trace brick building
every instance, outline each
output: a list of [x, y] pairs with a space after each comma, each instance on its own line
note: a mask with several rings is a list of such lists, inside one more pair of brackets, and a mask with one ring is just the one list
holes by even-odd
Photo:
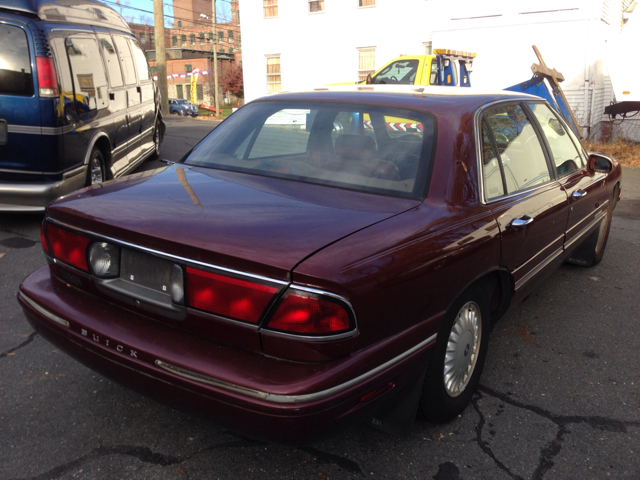
[[[217, 23], [215, 39], [211, 17], [212, 11], [212, 0], [173, 0], [174, 19], [172, 28], [165, 28], [164, 42], [167, 54], [167, 75], [173, 77], [168, 79], [169, 98], [181, 98], [190, 99], [190, 74], [197, 69], [201, 72], [213, 72], [213, 48], [217, 51], [219, 76], [232, 65], [242, 65], [239, 0], [230, 1], [230, 18], [225, 22]], [[153, 25], [128, 24], [145, 51], [154, 75], [155, 73], [155, 55], [156, 39]], [[198, 94], [192, 103], [204, 103], [213, 105], [213, 74], [199, 75], [197, 87]], [[227, 96], [226, 101], [236, 100]], [[220, 91], [220, 99], [225, 92]]]

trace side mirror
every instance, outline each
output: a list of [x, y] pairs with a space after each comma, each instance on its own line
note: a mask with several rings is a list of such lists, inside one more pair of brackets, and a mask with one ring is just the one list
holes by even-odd
[[366, 78], [366, 79], [365, 83], [367, 84], [371, 84], [373, 83], [371, 74], [368, 74]]
[[604, 156], [596, 154], [590, 154], [588, 158], [588, 169], [592, 172], [597, 172], [608, 173], [612, 170], [613, 166], [612, 161], [608, 158]]

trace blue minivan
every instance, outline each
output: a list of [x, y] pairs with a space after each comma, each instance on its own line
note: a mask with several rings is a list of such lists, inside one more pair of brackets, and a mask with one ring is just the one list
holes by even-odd
[[133, 170], [148, 158], [158, 156], [165, 129], [160, 110], [159, 93], [151, 77], [146, 57], [126, 22], [117, 12], [101, 3], [89, 0], [1, 0], [0, 5], [0, 211], [42, 211], [49, 201], [85, 186], [123, 175]]

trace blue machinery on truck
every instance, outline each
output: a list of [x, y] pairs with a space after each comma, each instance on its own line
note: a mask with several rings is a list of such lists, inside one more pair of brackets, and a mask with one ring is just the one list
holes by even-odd
[[[533, 78], [504, 89], [538, 96], [545, 99], [560, 113], [574, 133], [581, 139], [582, 135], [577, 121], [560, 86], [560, 82], [564, 81], [564, 76], [555, 69], [547, 67], [537, 47], [533, 44], [533, 49], [537, 56], [540, 63], [531, 65]], [[435, 81], [437, 85], [456, 86], [456, 75], [458, 75], [460, 87], [469, 87], [473, 61], [477, 54], [445, 49], [434, 49], [436, 66]], [[455, 66], [459, 65], [459, 75]]]

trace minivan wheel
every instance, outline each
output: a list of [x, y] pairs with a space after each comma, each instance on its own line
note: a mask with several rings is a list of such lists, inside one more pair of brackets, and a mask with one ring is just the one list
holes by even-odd
[[444, 319], [428, 366], [420, 402], [420, 414], [430, 422], [440, 423], [450, 421], [462, 412], [470, 401], [479, 381], [487, 351], [490, 327], [489, 304], [486, 294], [477, 285], [466, 292], [451, 306]]
[[154, 151], [151, 155], [150, 158], [152, 160], [159, 158], [160, 154], [160, 144], [161, 146], [160, 139], [161, 132], [160, 128], [161, 128], [160, 122], [156, 122], [156, 123], [153, 135]]
[[105, 173], [105, 164], [103, 155], [100, 149], [94, 148], [91, 154], [88, 169], [87, 175], [86, 186], [101, 183], [106, 180]]

